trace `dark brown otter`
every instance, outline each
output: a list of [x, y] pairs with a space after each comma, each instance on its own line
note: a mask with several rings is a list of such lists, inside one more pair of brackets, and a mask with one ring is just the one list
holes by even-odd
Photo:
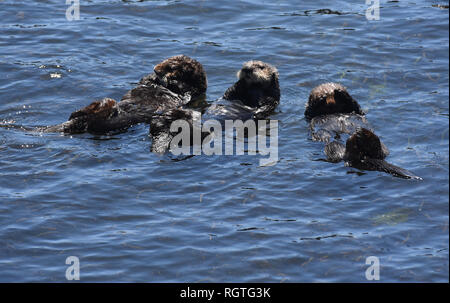
[[[358, 102], [352, 98], [345, 87], [340, 84], [331, 82], [319, 85], [312, 90], [306, 105], [305, 116], [310, 122], [311, 137], [315, 141], [322, 141], [327, 143], [325, 147], [325, 152], [328, 161], [333, 162], [345, 161], [346, 165], [366, 170], [372, 170], [383, 171], [398, 177], [420, 179], [420, 178], [409, 172], [401, 168], [388, 163], [384, 160], [389, 153], [388, 149], [372, 131]], [[349, 137], [346, 141], [346, 146], [342, 142], [344, 135]]]
[[[160, 84], [177, 94], [180, 95], [190, 94], [192, 99], [197, 99], [197, 98], [205, 95], [207, 88], [207, 81], [206, 74], [201, 64], [197, 61], [185, 55], [179, 55], [170, 58], [155, 66], [154, 73], [158, 79]], [[147, 84], [148, 81], [153, 82], [152, 77], [147, 76], [141, 80], [141, 84]]]
[[362, 162], [368, 159], [382, 159], [386, 158], [389, 153], [382, 145], [379, 137], [369, 130], [364, 128], [359, 128], [351, 137], [347, 139], [346, 144], [346, 151], [344, 157], [345, 160], [353, 163], [357, 163]]
[[357, 101], [352, 98], [345, 87], [340, 84], [331, 82], [322, 84], [314, 88], [311, 92], [306, 106], [305, 115], [308, 120], [318, 116], [334, 114], [356, 113], [354, 114], [364, 115], [364, 113], [361, 109]]
[[150, 122], [153, 116], [158, 115], [188, 103], [198, 98], [204, 97], [207, 87], [206, 74], [200, 62], [183, 55], [179, 55], [167, 59], [155, 66], [153, 73], [143, 78], [136, 87], [126, 93], [120, 102], [107, 98], [92, 103], [86, 107], [71, 114], [69, 121], [55, 126], [47, 127], [41, 130], [47, 132], [81, 133], [85, 132], [98, 133], [106, 133], [112, 131], [125, 129], [135, 124], [143, 122]]
[[[227, 89], [222, 98], [217, 101], [212, 103], [206, 110], [202, 118], [203, 121], [213, 119], [222, 123], [226, 120], [232, 120], [265, 119], [275, 110], [280, 101], [280, 92], [277, 69], [269, 64], [259, 61], [250, 61], [245, 63], [241, 69], [237, 74], [238, 80], [234, 85]], [[173, 121], [180, 119], [187, 121], [189, 123], [191, 131], [191, 138], [190, 143], [193, 143], [192, 137], [193, 123], [195, 114], [192, 109], [178, 108], [176, 110], [170, 111], [163, 115], [154, 119], [150, 123], [150, 136], [153, 138], [152, 151], [162, 153], [168, 150], [171, 140], [177, 134], [170, 131], [170, 126]], [[203, 132], [201, 136], [202, 140], [210, 134]], [[197, 117], [201, 113], [197, 112]]]
[[223, 120], [227, 119], [232, 120], [265, 119], [274, 111], [279, 104], [280, 100], [279, 75], [276, 68], [269, 64], [259, 61], [254, 60], [246, 62], [237, 74], [238, 81], [228, 88], [221, 99], [213, 103], [208, 109], [205, 114], [205, 118], [212, 119]]
[[358, 127], [370, 128], [370, 127], [365, 117], [365, 113], [361, 110], [360, 105], [350, 95], [345, 87], [340, 84], [329, 82], [320, 85], [314, 88], [311, 92], [308, 100], [306, 104], [305, 116], [310, 123], [311, 138], [315, 141], [319, 141], [328, 142], [334, 138], [338, 139], [341, 135], [345, 134], [349, 135], [355, 132]]
[[342, 143], [336, 141], [332, 141], [325, 146], [325, 153], [327, 156], [328, 160], [334, 162], [345, 161], [346, 165], [360, 169], [374, 171], [381, 171], [392, 175], [398, 177], [422, 180], [421, 178], [404, 169], [389, 163], [384, 160], [389, 153], [386, 147], [381, 142], [378, 136], [368, 129], [363, 128], [359, 128], [354, 134], [347, 139], [345, 147]]

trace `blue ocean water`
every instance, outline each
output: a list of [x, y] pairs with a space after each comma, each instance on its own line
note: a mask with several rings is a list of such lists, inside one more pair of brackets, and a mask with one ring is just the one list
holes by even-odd
[[[445, 1], [381, 1], [380, 21], [367, 21], [365, 1], [188, 1], [126, 1], [112, 0], [80, 1], [80, 20], [67, 21], [65, 0], [28, 1], [2, 0], [0, 5], [0, 215], [0, 282], [66, 282], [66, 257], [75, 256], [80, 260], [81, 282], [366, 282], [366, 257], [375, 256], [380, 260], [380, 282], [449, 282], [449, 12]], [[136, 125], [124, 133], [111, 136], [43, 134], [31, 133], [12, 127], [52, 125], [65, 121], [71, 113], [98, 98], [111, 97], [117, 100], [163, 59], [176, 54], [185, 54], [199, 60], [205, 66], [209, 83], [207, 99], [214, 102], [233, 83], [243, 62], [253, 59], [269, 62], [279, 69], [282, 94], [281, 104], [271, 119], [279, 120], [279, 161], [275, 166], [259, 166], [260, 156], [197, 156], [174, 162], [172, 156], [151, 154], [147, 125]], [[311, 88], [325, 81], [341, 82], [361, 105], [376, 132], [391, 151], [387, 161], [417, 173], [424, 181], [399, 179], [380, 172], [365, 172], [324, 161], [323, 144], [310, 140], [307, 122], [302, 113]]]

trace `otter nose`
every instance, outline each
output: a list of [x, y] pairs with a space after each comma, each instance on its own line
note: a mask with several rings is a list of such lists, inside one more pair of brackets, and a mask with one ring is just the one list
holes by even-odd
[[247, 67], [243, 67], [245, 68], [242, 68], [242, 72], [247, 73], [247, 74], [252, 73], [253, 69]]

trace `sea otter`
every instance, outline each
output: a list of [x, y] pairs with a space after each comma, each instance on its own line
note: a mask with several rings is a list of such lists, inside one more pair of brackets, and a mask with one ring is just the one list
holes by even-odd
[[345, 87], [340, 84], [330, 82], [319, 85], [311, 91], [306, 107], [304, 115], [310, 122], [311, 137], [315, 141], [322, 141], [327, 142], [334, 137], [338, 137], [342, 134], [351, 134], [359, 127], [363, 127], [370, 128], [363, 111], [357, 101], [352, 98]]
[[185, 55], [179, 55], [167, 59], [155, 66], [153, 73], [141, 79], [137, 87], [133, 88], [124, 95], [119, 103], [109, 97], [92, 103], [84, 108], [72, 113], [68, 121], [58, 125], [42, 128], [41, 131], [48, 132], [81, 133], [87, 132], [96, 133], [106, 133], [112, 131], [125, 129], [134, 124], [145, 122], [150, 122], [153, 116], [162, 114], [172, 109], [179, 107], [197, 99], [204, 97], [207, 87], [207, 77], [202, 65], [197, 61]]
[[309, 120], [317, 116], [341, 113], [354, 113], [364, 115], [364, 114], [356, 100], [352, 98], [345, 87], [338, 83], [329, 82], [320, 85], [314, 88], [311, 92], [306, 106], [305, 115]]
[[[216, 120], [222, 123], [226, 120], [234, 120], [265, 119], [275, 110], [280, 101], [279, 75], [277, 69], [271, 65], [260, 61], [247, 61], [237, 74], [238, 81], [226, 90], [222, 98], [212, 103], [206, 110], [201, 118], [203, 122], [210, 119]], [[178, 108], [154, 119], [150, 123], [150, 135], [153, 140], [152, 151], [156, 151], [161, 153], [168, 150], [170, 142], [175, 134], [169, 130], [172, 122], [178, 119], [182, 119], [188, 122], [192, 128], [194, 119], [200, 115], [200, 111], [196, 113], [193, 109], [185, 109]], [[201, 138], [205, 138], [208, 134], [203, 133]]]
[[325, 146], [325, 153], [329, 161], [334, 162], [345, 161], [347, 166], [355, 167], [359, 169], [375, 171], [382, 171], [398, 177], [422, 180], [421, 178], [404, 169], [384, 161], [389, 153], [378, 137], [370, 130], [363, 128], [358, 128], [355, 133], [348, 138], [345, 146], [341, 143], [337, 141], [332, 141]]
[[[363, 111], [357, 101], [352, 98], [345, 87], [340, 84], [330, 82], [318, 86], [313, 89], [306, 104], [305, 116], [310, 122], [311, 137], [315, 141], [319, 141], [326, 142], [325, 151], [328, 161], [335, 162], [346, 161], [346, 165], [362, 169], [383, 171], [399, 177], [421, 179], [408, 171], [383, 161], [389, 153], [388, 149], [372, 131]], [[343, 140], [343, 136], [349, 136], [344, 147]]]
[[212, 104], [207, 110], [204, 115], [203, 119], [232, 120], [265, 119], [274, 111], [279, 104], [280, 98], [279, 75], [277, 69], [272, 65], [259, 61], [254, 60], [246, 62], [237, 74], [238, 81], [233, 85], [227, 89], [222, 98]]

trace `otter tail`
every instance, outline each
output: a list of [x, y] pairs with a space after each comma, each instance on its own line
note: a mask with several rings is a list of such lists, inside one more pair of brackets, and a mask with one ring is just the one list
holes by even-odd
[[37, 132], [39, 133], [46, 132], [50, 133], [55, 132], [63, 132], [64, 130], [64, 123], [56, 125], [50, 126], [27, 126], [15, 124], [11, 124], [7, 123], [7, 124], [0, 123], [0, 127], [1, 127], [9, 129], [14, 129], [27, 132]]
[[367, 159], [365, 160], [364, 161], [364, 169], [369, 170], [373, 170], [385, 172], [394, 176], [397, 177], [408, 179], [423, 180], [422, 178], [407, 170], [389, 163], [383, 160], [377, 159]]

